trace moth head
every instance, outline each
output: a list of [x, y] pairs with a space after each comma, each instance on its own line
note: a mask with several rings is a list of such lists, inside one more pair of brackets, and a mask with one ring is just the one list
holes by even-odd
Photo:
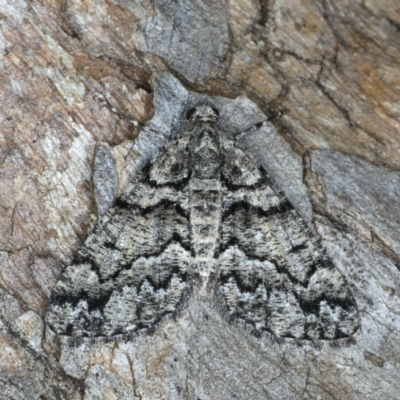
[[187, 119], [193, 121], [205, 121], [203, 122], [210, 121], [217, 121], [219, 117], [219, 113], [217, 109], [214, 108], [207, 105], [200, 105], [196, 107], [191, 109], [187, 112]]

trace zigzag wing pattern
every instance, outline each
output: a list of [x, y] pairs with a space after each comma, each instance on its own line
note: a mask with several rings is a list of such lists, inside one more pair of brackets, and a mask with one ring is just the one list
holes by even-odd
[[347, 282], [340, 272], [336, 269], [304, 222], [283, 194], [275, 187], [265, 171], [257, 167], [251, 158], [234, 142], [226, 140], [225, 147], [227, 153], [224, 178], [222, 223], [219, 262], [220, 268], [217, 295], [218, 302], [230, 320], [238, 323], [258, 336], [265, 334], [276, 337], [291, 338], [299, 340], [334, 340], [351, 336], [359, 328], [359, 319], [356, 304]]
[[[190, 251], [188, 209], [188, 192], [185, 186], [190, 172], [185, 137], [171, 143], [149, 168], [145, 178], [119, 199], [115, 205], [99, 221], [94, 231], [79, 251], [73, 264], [68, 267], [57, 284], [50, 298], [47, 322], [57, 334], [74, 338], [105, 338], [119, 336], [128, 336], [137, 332], [149, 331], [165, 318], [175, 315], [184, 305], [191, 291], [192, 280], [190, 266]], [[176, 164], [170, 161], [176, 159]]]

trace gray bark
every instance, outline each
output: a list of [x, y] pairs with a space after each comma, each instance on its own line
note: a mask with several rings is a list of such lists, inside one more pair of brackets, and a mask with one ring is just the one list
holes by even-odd
[[[395, 0], [339, 1], [260, 1], [252, 0], [155, 2], [119, 0], [84, 2], [72, 0], [51, 3], [2, 0], [0, 10], [0, 91], [2, 100], [0, 154], [0, 398], [9, 399], [315, 399], [399, 398], [400, 326], [398, 317], [400, 310], [400, 134], [399, 82], [400, 46], [400, 8]], [[235, 136], [260, 121], [269, 121], [262, 129], [245, 136], [244, 144], [267, 170], [320, 239], [335, 265], [349, 281], [360, 312], [361, 328], [350, 347], [282, 344], [261, 341], [223, 320], [211, 304], [192, 303], [178, 320], [168, 322], [153, 334], [125, 342], [86, 344], [74, 348], [59, 341], [44, 322], [48, 298], [59, 276], [93, 228], [100, 211], [139, 177], [142, 166], [173, 136], [185, 108], [207, 99], [217, 104], [228, 131]], [[148, 125], [151, 129], [141, 131], [97, 103], [93, 96], [103, 92], [114, 107]], [[114, 174], [96, 168], [96, 144], [109, 143], [102, 148]]]

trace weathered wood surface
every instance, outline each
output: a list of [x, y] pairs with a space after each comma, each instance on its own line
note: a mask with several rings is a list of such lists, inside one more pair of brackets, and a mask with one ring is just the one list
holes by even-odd
[[[400, 387], [400, 279], [400, 8], [396, 0], [334, 1], [179, 1], [175, 2], [114, 0], [41, 2], [1, 0], [0, 5], [0, 90], [1, 96], [0, 177], [0, 398], [9, 399], [321, 399], [398, 398]], [[151, 335], [131, 341], [71, 347], [59, 343], [43, 322], [49, 295], [63, 269], [91, 231], [98, 217], [92, 182], [96, 144], [108, 142], [117, 164], [119, 193], [127, 187], [142, 163], [162, 145], [157, 138], [143, 137], [137, 129], [93, 100], [95, 93], [105, 93], [115, 107], [143, 122], [150, 121], [168, 138], [179, 106], [194, 93], [232, 98], [242, 95], [249, 97], [269, 118], [272, 127], [248, 138], [246, 145], [259, 158], [305, 219], [317, 233], [335, 264], [350, 282], [360, 311], [362, 327], [351, 347], [338, 348], [261, 342], [222, 320], [209, 304], [192, 304], [190, 310]], [[232, 130], [241, 122], [232, 114]]]

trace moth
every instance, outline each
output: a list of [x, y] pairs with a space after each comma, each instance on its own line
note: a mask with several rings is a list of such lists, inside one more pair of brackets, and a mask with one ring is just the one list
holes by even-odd
[[60, 336], [105, 340], [128, 338], [139, 333], [150, 333], [168, 318], [177, 316], [194, 296], [198, 301], [211, 300], [227, 320], [240, 325], [256, 336], [266, 336], [283, 339], [332, 341], [351, 337], [359, 327], [359, 317], [356, 303], [346, 280], [333, 264], [307, 226], [284, 195], [271, 180], [266, 171], [220, 126], [218, 110], [206, 105], [200, 105], [188, 112], [188, 128], [167, 144], [157, 157], [147, 165], [142, 178], [118, 199], [113, 207], [101, 217], [93, 232], [78, 252], [72, 265], [68, 266], [51, 294], [46, 323]]

